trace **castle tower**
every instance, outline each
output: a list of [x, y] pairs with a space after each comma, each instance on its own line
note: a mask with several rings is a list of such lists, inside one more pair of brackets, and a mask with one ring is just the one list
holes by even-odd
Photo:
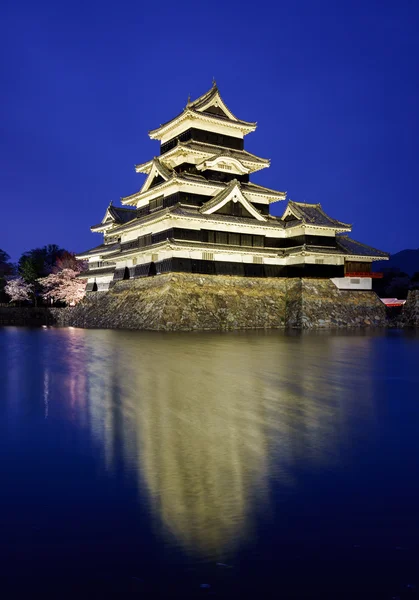
[[351, 231], [351, 226], [327, 216], [320, 204], [289, 202], [281, 218], [270, 215], [270, 204], [286, 200], [286, 194], [251, 182], [251, 174], [270, 166], [270, 161], [245, 151], [245, 136], [256, 130], [256, 123], [238, 119], [225, 104], [215, 83], [210, 90], [193, 102], [189, 101], [180, 115], [149, 132], [150, 138], [160, 141], [160, 155], [135, 167], [137, 172], [146, 174], [146, 178], [140, 190], [121, 199], [123, 207], [109, 205], [101, 222], [91, 227], [92, 231], [102, 233], [104, 237], [101, 245], [77, 256], [89, 262], [87, 291], [106, 291], [114, 281], [178, 271], [216, 275], [236, 275], [256, 277], [325, 277], [348, 283], [345, 273], [364, 277], [362, 290], [371, 285], [371, 261], [386, 259], [386, 254], [352, 240], [345, 235]]

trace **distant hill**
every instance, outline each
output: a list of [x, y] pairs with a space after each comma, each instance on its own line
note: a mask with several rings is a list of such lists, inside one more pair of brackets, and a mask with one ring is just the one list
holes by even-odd
[[419, 272], [419, 248], [417, 249], [409, 249], [403, 250], [392, 255], [388, 261], [377, 263], [377, 270], [381, 271], [389, 269], [397, 269], [411, 276], [416, 272]]

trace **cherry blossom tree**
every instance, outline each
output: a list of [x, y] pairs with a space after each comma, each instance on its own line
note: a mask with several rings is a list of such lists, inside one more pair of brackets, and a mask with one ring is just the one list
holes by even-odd
[[22, 277], [18, 276], [18, 277], [9, 278], [5, 286], [5, 292], [9, 297], [11, 302], [18, 302], [27, 301], [31, 300], [33, 293], [33, 285], [30, 284], [24, 281]]
[[85, 293], [86, 279], [81, 279], [77, 277], [86, 267], [84, 262], [77, 260], [71, 253], [65, 252], [62, 256], [58, 257], [52, 269], [52, 271], [48, 276], [38, 279], [39, 284], [41, 285], [43, 298], [48, 300], [65, 302], [68, 306], [76, 304], [84, 297]]

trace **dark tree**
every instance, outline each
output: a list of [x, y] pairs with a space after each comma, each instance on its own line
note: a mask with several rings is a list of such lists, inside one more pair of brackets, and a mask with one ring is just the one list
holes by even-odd
[[415, 272], [411, 278], [411, 289], [417, 290], [418, 288], [419, 290], [419, 271], [417, 272]]
[[53, 266], [58, 258], [67, 252], [65, 250], [54, 244], [50, 244], [43, 247], [33, 249], [22, 254], [19, 260], [18, 267], [19, 274], [29, 283], [34, 283], [37, 278], [47, 276], [52, 270]]
[[385, 297], [394, 297], [400, 299], [406, 299], [407, 297], [410, 286], [410, 280], [409, 276], [405, 273], [400, 272], [390, 280], [385, 290]]
[[7, 298], [4, 293], [4, 289], [6, 282], [6, 278], [14, 274], [14, 265], [10, 261], [10, 256], [4, 251], [0, 249], [0, 302], [6, 302]]
[[67, 252], [55, 244], [50, 244], [40, 248], [36, 248], [22, 254], [18, 263], [18, 272], [26, 282], [32, 284], [34, 287], [34, 298], [35, 306], [37, 303], [38, 294], [40, 291], [40, 287], [37, 280], [42, 277], [45, 277], [52, 272], [53, 267], [57, 259]]

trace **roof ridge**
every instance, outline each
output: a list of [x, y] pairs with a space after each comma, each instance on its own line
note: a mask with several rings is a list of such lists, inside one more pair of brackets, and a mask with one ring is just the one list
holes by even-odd
[[[226, 115], [225, 117], [216, 114], [203, 111], [202, 112], [193, 107], [188, 106], [184, 111], [189, 111], [195, 114], [200, 115], [208, 119], [212, 119], [231, 122], [229, 123], [233, 124], [251, 126], [257, 126], [257, 122], [249, 122], [238, 118], [232, 119]], [[171, 120], [177, 119], [176, 118]]]
[[[170, 171], [166, 165], [161, 161], [159, 157], [153, 157], [152, 162], [152, 166], [155, 165], [157, 169], [163, 177], [166, 176], [169, 180], [173, 175], [173, 171]], [[151, 168], [150, 171], [151, 173]]]
[[[352, 243], [363, 248], [365, 248], [380, 254], [380, 255], [388, 257], [389, 253], [385, 252], [374, 247], [359, 241], [355, 240], [352, 238], [347, 234], [343, 235], [341, 234], [336, 236], [336, 239], [339, 245], [340, 239], [344, 238], [351, 243]], [[348, 251], [348, 247], [347, 249], [342, 243], [341, 247], [345, 250]]]
[[197, 98], [193, 101], [188, 103], [187, 106], [192, 107], [196, 105], [197, 104], [202, 103], [206, 101], [214, 95], [219, 92], [218, 86], [214, 80], [211, 88], [206, 92]]
[[293, 200], [289, 200], [289, 205], [302, 214], [302, 218], [312, 222], [314, 222], [316, 218], [304, 215], [304, 207], [313, 209], [317, 209], [321, 214], [331, 222], [337, 225], [344, 226], [351, 229], [352, 225], [351, 224], [345, 223], [332, 217], [325, 211], [320, 203], [316, 203], [298, 202]]
[[201, 142], [192, 139], [188, 140], [182, 142], [178, 141], [178, 146], [182, 146], [187, 147], [193, 144], [201, 146], [217, 148], [218, 151], [224, 151], [228, 150], [232, 154], [236, 152], [245, 154], [251, 157], [257, 158], [260, 161], [266, 162], [270, 162], [270, 159], [266, 159], [250, 152], [244, 149], [238, 149], [228, 148], [216, 144], [212, 144]]
[[200, 207], [199, 212], [203, 212], [203, 209], [209, 209], [212, 205], [216, 204], [222, 200], [237, 186], [241, 189], [240, 182], [236, 179], [231, 179], [225, 187], [212, 197]]

